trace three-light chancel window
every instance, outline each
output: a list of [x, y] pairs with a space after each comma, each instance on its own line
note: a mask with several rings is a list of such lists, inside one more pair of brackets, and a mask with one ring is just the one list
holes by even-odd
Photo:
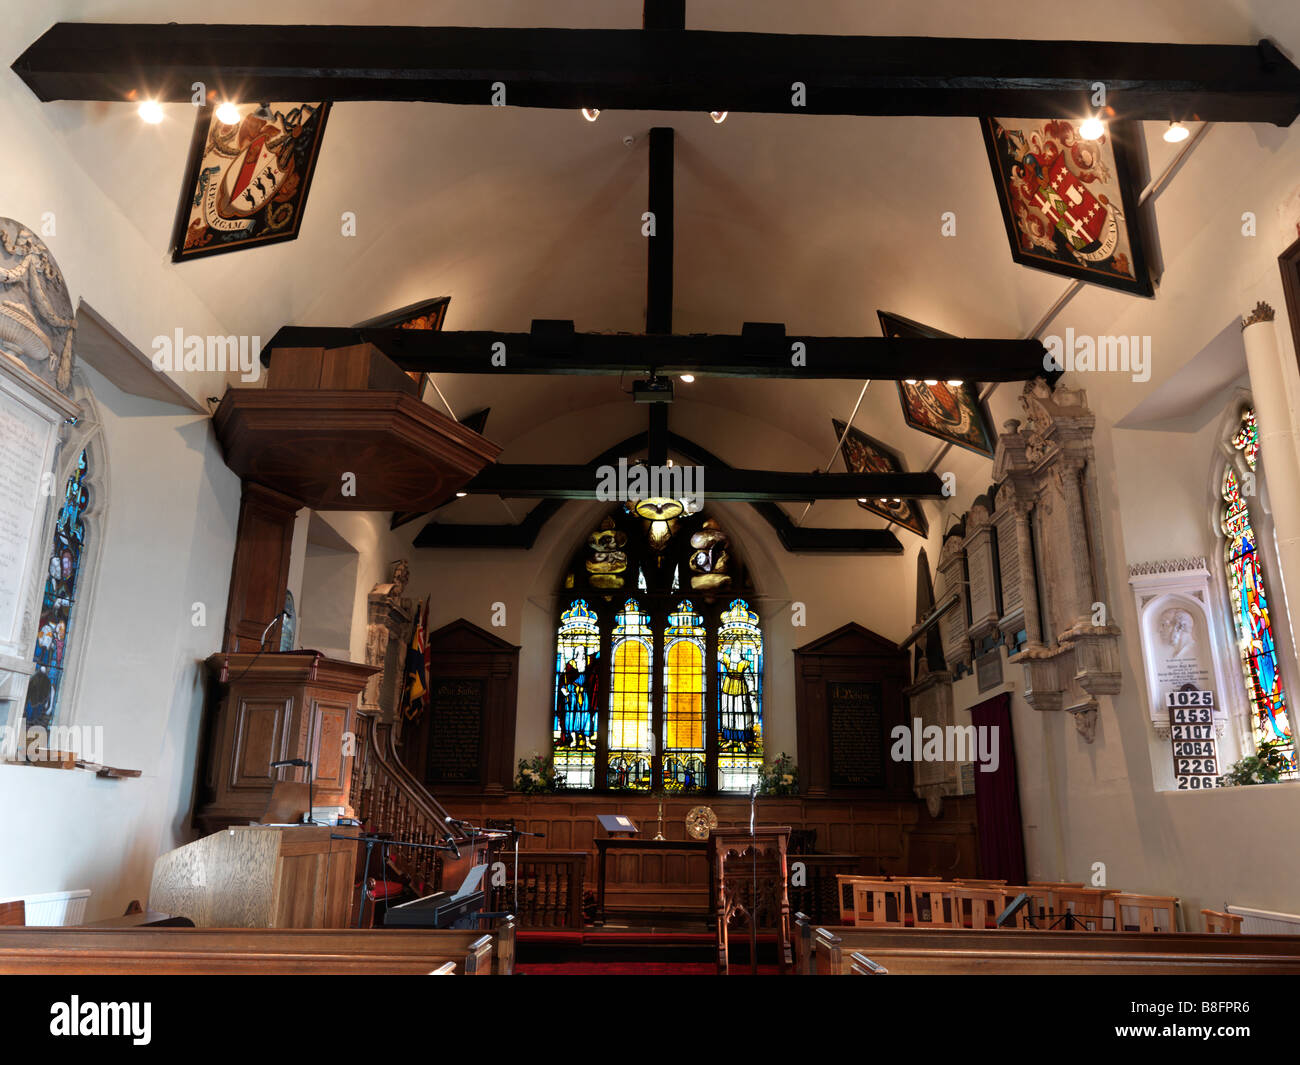
[[1287, 699], [1281, 678], [1266, 586], [1248, 496], [1256, 493], [1243, 490], [1243, 481], [1250, 485], [1255, 480], [1259, 449], [1258, 431], [1254, 409], [1248, 408], [1242, 411], [1240, 427], [1231, 441], [1238, 462], [1229, 462], [1224, 473], [1221, 490], [1223, 501], [1221, 527], [1225, 537], [1225, 562], [1235, 630], [1245, 685], [1251, 706], [1254, 739], [1257, 745], [1280, 742], [1286, 746], [1282, 752], [1295, 770], [1295, 758]]
[[653, 509], [630, 503], [604, 519], [575, 556], [564, 581], [557, 634], [552, 738], [555, 767], [566, 789], [681, 793], [746, 790], [756, 781], [763, 762], [762, 711], [763, 635], [751, 588], [727, 536], [713, 519], [668, 501], [654, 501]]

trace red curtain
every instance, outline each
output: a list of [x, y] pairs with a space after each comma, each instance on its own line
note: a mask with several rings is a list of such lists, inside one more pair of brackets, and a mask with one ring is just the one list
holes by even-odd
[[971, 709], [972, 722], [981, 733], [996, 727], [997, 770], [985, 773], [979, 763], [975, 766], [976, 800], [980, 876], [989, 879], [1004, 879], [1013, 886], [1026, 883], [1026, 868], [1021, 817], [1011, 728], [1010, 693], [1002, 693]]

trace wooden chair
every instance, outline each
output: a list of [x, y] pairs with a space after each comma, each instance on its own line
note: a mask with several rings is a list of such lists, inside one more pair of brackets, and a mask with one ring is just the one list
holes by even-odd
[[0, 902], [0, 926], [25, 926], [25, 902], [21, 899], [8, 902]]
[[1058, 887], [1051, 890], [1052, 912], [1050, 923], [1052, 929], [1080, 931], [1100, 931], [1106, 928], [1104, 909], [1106, 900], [1114, 893], [1105, 888], [1071, 887]]
[[858, 927], [905, 927], [905, 886], [896, 881], [873, 880], [866, 878], [857, 878], [853, 884], [854, 900], [853, 924]]
[[859, 881], [874, 883], [886, 879], [883, 875], [870, 876], [861, 874], [851, 874], [835, 873], [836, 885], [839, 907], [840, 925], [854, 925], [854, 892], [853, 885]]
[[1005, 907], [1006, 890], [999, 886], [977, 887], [966, 884], [955, 884], [950, 890], [953, 903], [953, 927], [968, 927], [974, 929], [995, 929], [997, 917]]
[[1004, 879], [985, 879], [963, 878], [954, 878], [952, 883], [956, 885], [977, 888], [987, 888], [1004, 887], [1008, 882]]
[[1230, 934], [1241, 935], [1243, 918], [1239, 915], [1202, 908], [1201, 913], [1204, 923], [1205, 933]]
[[953, 898], [953, 885], [935, 880], [918, 881], [909, 885], [912, 902], [913, 928], [943, 928], [958, 927], [956, 905]]
[[1116, 931], [1137, 932], [1177, 932], [1176, 897], [1153, 896], [1130, 893], [1116, 892], [1109, 896], [1114, 908]]

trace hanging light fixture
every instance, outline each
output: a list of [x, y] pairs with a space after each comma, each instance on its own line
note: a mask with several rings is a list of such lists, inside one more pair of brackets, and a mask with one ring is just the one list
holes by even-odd
[[225, 125], [234, 125], [239, 123], [241, 118], [237, 105], [230, 101], [225, 101], [216, 108], [215, 116], [219, 122]]
[[140, 103], [137, 109], [138, 116], [145, 122], [149, 124], [158, 124], [162, 122], [164, 117], [164, 113], [161, 106], [157, 101], [151, 100], [145, 100]]
[[720, 124], [724, 122], [730, 112], [724, 111], [711, 111], [709, 114], [715, 124]]
[[1079, 127], [1079, 133], [1082, 138], [1086, 140], [1093, 141], [1097, 140], [1105, 134], [1105, 126], [1100, 117], [1093, 115], [1083, 121]]
[[1169, 143], [1179, 143], [1185, 140], [1190, 136], [1190, 132], [1184, 124], [1178, 121], [1171, 121], [1167, 129], [1163, 135], [1163, 139]]
[[599, 109], [591, 108], [585, 108], [581, 109], [582, 116], [589, 122], [595, 122], [598, 118], [600, 114]]

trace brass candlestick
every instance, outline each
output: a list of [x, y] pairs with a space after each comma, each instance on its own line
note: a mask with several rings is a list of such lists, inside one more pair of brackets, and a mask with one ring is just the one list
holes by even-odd
[[663, 815], [664, 811], [662, 798], [660, 798], [658, 805], [658, 829], [657, 833], [654, 837], [654, 841], [666, 841], [662, 831], [663, 827]]

